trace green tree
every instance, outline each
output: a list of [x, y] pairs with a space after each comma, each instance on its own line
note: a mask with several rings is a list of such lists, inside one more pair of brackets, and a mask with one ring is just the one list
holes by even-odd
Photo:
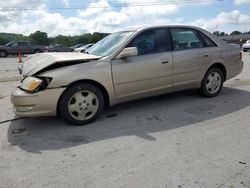
[[48, 36], [46, 32], [37, 31], [34, 33], [30, 34], [30, 35], [29, 37], [34, 40], [37, 44], [46, 45], [50, 44], [49, 43], [49, 41]]
[[61, 35], [60, 35], [56, 37], [55, 38], [55, 43], [61, 44], [67, 46], [71, 46], [72, 44], [71, 39], [70, 41], [70, 37]]
[[27, 36], [22, 35], [22, 34], [6, 33], [0, 33], [0, 38], [5, 39], [3, 40], [7, 40], [7, 42], [14, 41], [14, 40], [19, 41], [31, 41], [31, 38]]
[[101, 37], [100, 33], [94, 32], [96, 33], [93, 33], [90, 39], [90, 43], [95, 43], [102, 39], [102, 35]]
[[92, 35], [93, 34], [88, 33], [83, 35], [82, 35], [78, 37], [78, 43], [87, 44], [91, 42], [90, 40]]
[[4, 45], [8, 43], [9, 41], [7, 39], [0, 37], [0, 45]]
[[219, 31], [214, 31], [213, 34], [217, 36], [221, 35], [220, 34]]
[[222, 32], [221, 31], [220, 36], [227, 36], [228, 34], [224, 32]]
[[79, 36], [72, 36], [70, 37], [69, 38], [70, 42], [72, 46], [80, 43], [77, 41], [79, 40]]
[[92, 37], [91, 35], [90, 43], [95, 43], [102, 39], [108, 35], [107, 33], [100, 33], [97, 32], [93, 33]]
[[243, 33], [239, 31], [234, 31], [229, 35], [239, 35]]

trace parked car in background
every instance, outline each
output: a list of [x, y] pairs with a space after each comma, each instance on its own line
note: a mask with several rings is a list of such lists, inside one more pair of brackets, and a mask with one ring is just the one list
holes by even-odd
[[67, 47], [63, 45], [59, 44], [53, 44], [55, 45], [51, 45], [45, 48], [47, 49], [44, 51], [51, 52], [71, 52], [74, 50], [70, 47]]
[[246, 43], [243, 44], [242, 49], [244, 52], [248, 52], [249, 51], [250, 53], [250, 40], [247, 40]]
[[75, 45], [70, 47], [73, 49], [79, 48], [83, 46], [85, 46], [85, 44], [77, 44]]
[[123, 102], [156, 95], [187, 89], [198, 88], [201, 95], [207, 97], [214, 97], [219, 94], [225, 81], [230, 79], [241, 73], [243, 67], [243, 63], [241, 59], [241, 50], [239, 45], [229, 44], [221, 40], [216, 36], [207, 31], [200, 28], [188, 26], [154, 26], [132, 30], [128, 30], [114, 33], [101, 40], [84, 53], [53, 53], [37, 54], [29, 57], [20, 70], [24, 78], [19, 86], [12, 94], [11, 100], [14, 105], [15, 113], [22, 116], [46, 116], [59, 114], [68, 121], [77, 125], [82, 125], [94, 121], [102, 112], [106, 106], [111, 106]]
[[74, 52], [84, 52], [88, 49], [94, 45], [95, 44], [87, 44], [81, 47], [77, 48], [74, 49]]
[[28, 54], [39, 53], [44, 51], [45, 45], [37, 45], [30, 43], [32, 42], [26, 41], [13, 41], [5, 45], [1, 45], [0, 48], [0, 57], [5, 57], [9, 55], [18, 55], [19, 53], [19, 52], [23, 54]]
[[45, 49], [46, 53], [48, 50], [48, 49], [58, 44], [51, 44], [45, 47]]

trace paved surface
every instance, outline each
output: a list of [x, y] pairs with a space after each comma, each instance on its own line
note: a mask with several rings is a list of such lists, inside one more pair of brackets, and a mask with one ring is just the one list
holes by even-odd
[[[18, 61], [19, 61], [17, 57], [15, 56], [10, 56], [6, 58], [1, 58], [0, 61], [0, 82], [15, 81], [20, 80], [21, 78], [18, 72]], [[22, 59], [25, 59], [25, 57], [22, 57]]]
[[[19, 83], [15, 81], [0, 81], [0, 90], [0, 186], [13, 188], [26, 187], [104, 187], [112, 188], [125, 187], [182, 188], [233, 188], [250, 187], [250, 75], [250, 55], [244, 54], [245, 67], [242, 74], [227, 83], [220, 96], [213, 99], [206, 99], [199, 97], [195, 91], [186, 91], [122, 104], [107, 110], [98, 121], [83, 127], [75, 127], [68, 125], [60, 119], [55, 117], [20, 119], [15, 120], [9, 100], [10, 92]], [[6, 59], [0, 59], [1, 68], [0, 78], [5, 74], [18, 77], [16, 70], [17, 59], [10, 58]]]

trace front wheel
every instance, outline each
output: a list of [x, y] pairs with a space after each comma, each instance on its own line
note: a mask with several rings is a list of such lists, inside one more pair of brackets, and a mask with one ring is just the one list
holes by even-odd
[[217, 68], [210, 68], [205, 75], [200, 88], [199, 91], [201, 95], [207, 97], [211, 98], [212, 97], [216, 97], [220, 92], [223, 86], [224, 78], [223, 74], [221, 70]]
[[5, 51], [0, 51], [0, 57], [7, 57], [8, 55], [9, 54]]
[[59, 109], [60, 113], [64, 119], [65, 118], [68, 122], [75, 124], [73, 125], [84, 125], [94, 121], [103, 111], [104, 107], [104, 98], [102, 93], [96, 86], [86, 83], [82, 83], [73, 86], [67, 89], [63, 94], [59, 104]]

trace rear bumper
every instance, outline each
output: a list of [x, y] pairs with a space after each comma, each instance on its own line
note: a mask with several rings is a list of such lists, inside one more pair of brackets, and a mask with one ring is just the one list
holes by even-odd
[[65, 88], [47, 89], [43, 91], [41, 91], [37, 93], [31, 94], [24, 91], [18, 88], [16, 88], [12, 93], [11, 100], [14, 106], [14, 111], [16, 115], [28, 117], [37, 116], [53, 116], [57, 114], [57, 104], [59, 99]]
[[234, 63], [232, 64], [227, 66], [227, 80], [228, 80], [238, 75], [242, 72], [244, 64], [243, 61], [239, 60], [241, 61], [236, 62], [238, 63]]

